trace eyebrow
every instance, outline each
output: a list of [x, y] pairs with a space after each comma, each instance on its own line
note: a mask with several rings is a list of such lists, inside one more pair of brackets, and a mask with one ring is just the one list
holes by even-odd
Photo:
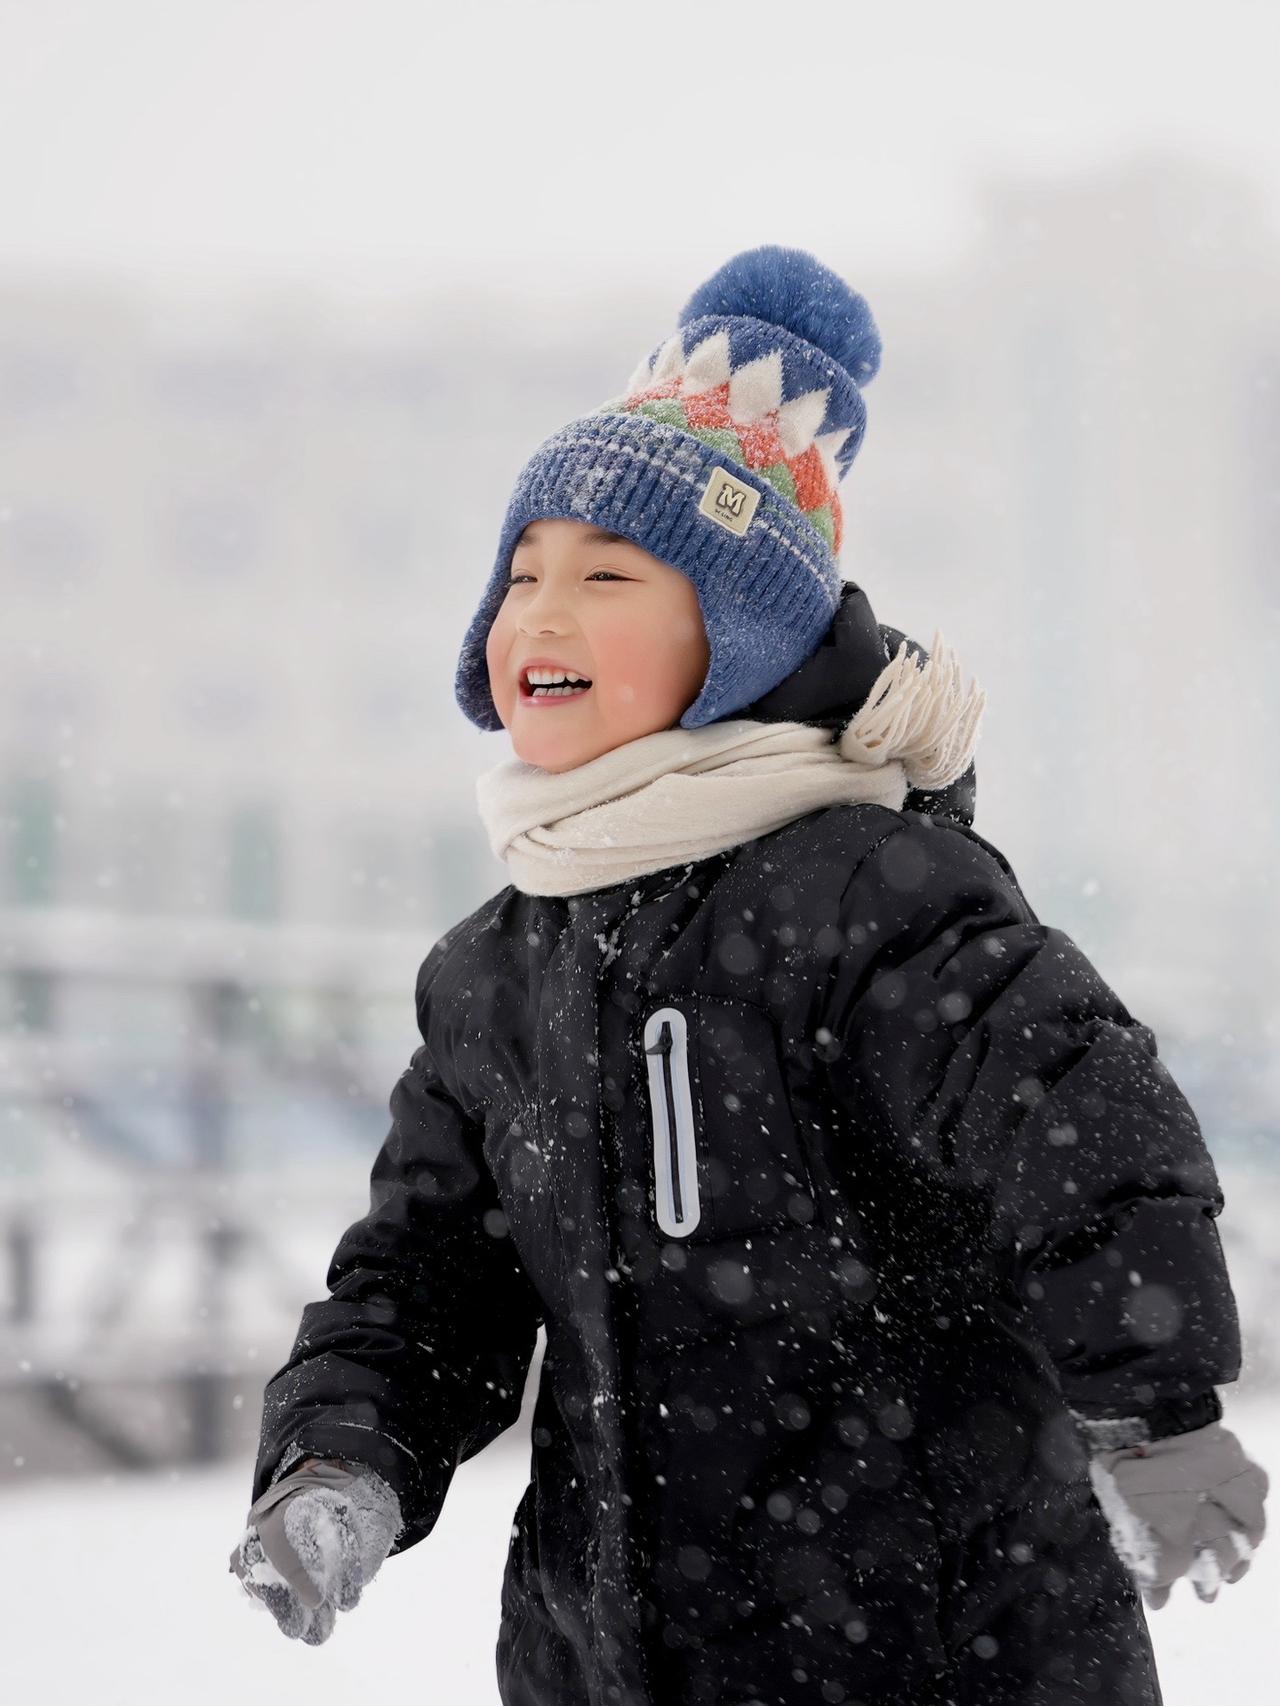
[[[616, 543], [635, 543], [624, 535], [599, 528], [594, 528], [579, 537], [582, 544]], [[516, 540], [516, 545], [535, 543], [536, 524], [530, 523], [523, 531], [521, 536]]]

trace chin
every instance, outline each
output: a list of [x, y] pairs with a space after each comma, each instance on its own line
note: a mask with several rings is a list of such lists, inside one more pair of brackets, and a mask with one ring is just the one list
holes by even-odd
[[513, 744], [517, 756], [525, 762], [547, 771], [560, 772], [574, 768], [612, 749], [618, 742], [598, 740], [594, 742], [581, 742], [574, 746], [568, 744], [560, 745], [550, 742], [527, 741]]
[[558, 754], [532, 757], [528, 761], [547, 771], [558, 773], [573, 769], [598, 755], [593, 750], [568, 755]]
[[525, 741], [521, 742], [513, 741], [512, 745], [517, 758], [524, 762], [542, 769], [554, 771], [569, 768], [581, 761], [578, 757], [560, 751], [546, 743]]

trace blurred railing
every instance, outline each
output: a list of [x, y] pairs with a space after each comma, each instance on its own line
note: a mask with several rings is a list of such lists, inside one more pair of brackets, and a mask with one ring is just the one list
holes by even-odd
[[[412, 1003], [415, 972], [430, 943], [380, 935], [184, 920], [139, 923], [108, 917], [29, 912], [0, 918], [10, 1028], [0, 1028], [0, 1086], [5, 1134], [0, 1150], [0, 1484], [45, 1469], [65, 1472], [217, 1460], [250, 1444], [264, 1383], [289, 1353], [303, 1302], [324, 1294], [328, 1260], [341, 1231], [368, 1206], [368, 1171], [387, 1126], [389, 1092], [418, 1039]], [[1240, 1091], [1241, 1055], [1239, 1050], [1172, 1061], [1214, 1146], [1229, 1204], [1221, 1224], [1245, 1328], [1248, 1384], [1280, 1391], [1280, 1240], [1280, 1143]]]
[[0, 1088], [5, 1132], [0, 1167], [0, 1436], [19, 1448], [0, 1454], [0, 1482], [36, 1469], [216, 1460], [244, 1440], [265, 1380], [288, 1352], [303, 1300], [323, 1293], [327, 1258], [342, 1228], [367, 1208], [367, 1171], [386, 1127], [390, 1089], [417, 1041], [413, 996], [416, 970], [431, 941], [369, 933], [183, 919], [159, 921], [34, 909], [0, 916], [5, 1024], [0, 1030]]

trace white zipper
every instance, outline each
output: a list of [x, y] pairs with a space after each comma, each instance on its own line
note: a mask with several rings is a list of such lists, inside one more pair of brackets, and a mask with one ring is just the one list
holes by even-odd
[[671, 1237], [686, 1236], [697, 1226], [700, 1218], [694, 1121], [688, 1069], [688, 1042], [686, 1016], [675, 1007], [663, 1007], [649, 1016], [644, 1031], [653, 1137], [657, 1221], [661, 1229]]

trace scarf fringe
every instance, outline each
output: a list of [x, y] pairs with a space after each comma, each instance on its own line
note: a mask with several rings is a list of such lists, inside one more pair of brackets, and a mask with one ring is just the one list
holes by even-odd
[[963, 775], [972, 761], [987, 695], [974, 680], [962, 691], [959, 662], [936, 628], [931, 653], [921, 668], [904, 638], [891, 662], [884, 667], [862, 707], [839, 736], [840, 755], [849, 761], [877, 767], [899, 759], [912, 786], [934, 792]]

